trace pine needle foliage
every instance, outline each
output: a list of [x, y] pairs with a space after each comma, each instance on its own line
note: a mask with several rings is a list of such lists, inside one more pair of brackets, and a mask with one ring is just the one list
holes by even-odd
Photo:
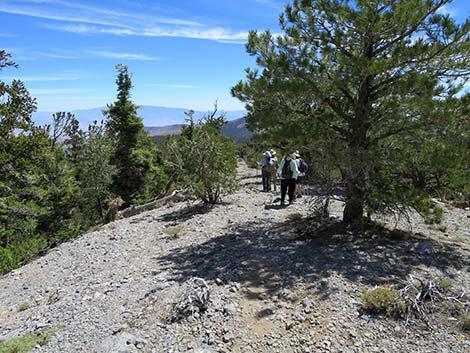
[[247, 52], [256, 58], [257, 69], [247, 69], [246, 79], [232, 88], [232, 94], [245, 103], [248, 111], [247, 124], [252, 130], [278, 144], [302, 146], [306, 149], [331, 151], [328, 160], [340, 171], [345, 188], [344, 221], [349, 224], [361, 223], [365, 213], [402, 213], [412, 207], [424, 213], [429, 206], [429, 189], [420, 187], [406, 174], [410, 169], [409, 159], [420, 153], [424, 160], [427, 153], [415, 146], [426, 141], [426, 133], [439, 140], [439, 127], [447, 124], [452, 116], [448, 100], [454, 99], [470, 76], [470, 44], [469, 39], [470, 21], [458, 24], [442, 11], [452, 0], [418, 0], [414, 1], [392, 0], [351, 1], [343, 0], [296, 0], [286, 6], [280, 17], [281, 34], [251, 31], [248, 38]]

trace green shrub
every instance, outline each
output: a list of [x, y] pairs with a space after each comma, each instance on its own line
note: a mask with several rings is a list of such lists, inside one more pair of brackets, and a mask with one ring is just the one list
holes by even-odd
[[386, 314], [391, 316], [395, 315], [399, 315], [403, 313], [406, 309], [407, 305], [401, 297], [399, 291], [391, 289], [389, 286], [382, 286], [372, 290], [365, 290], [362, 295], [362, 302], [364, 309], [373, 313], [378, 314]]
[[432, 205], [429, 209], [425, 216], [424, 220], [425, 224], [439, 224], [443, 221], [444, 217], [444, 209], [436, 205]]
[[183, 227], [181, 226], [177, 226], [173, 227], [169, 227], [164, 229], [163, 232], [168, 235], [174, 238], [178, 238], [183, 229]]
[[27, 303], [23, 303], [19, 305], [17, 311], [19, 312], [24, 311], [28, 309], [29, 309], [29, 304]]
[[39, 237], [32, 238], [24, 240], [23, 242], [9, 245], [6, 248], [0, 247], [0, 275], [7, 273], [12, 270], [19, 267], [24, 263], [32, 259], [47, 245], [47, 241], [43, 238]]
[[198, 123], [194, 122], [192, 116], [193, 112], [188, 112], [189, 124], [183, 127], [181, 136], [171, 136], [167, 141], [167, 148], [172, 156], [170, 161], [178, 174], [178, 182], [186, 192], [196, 197], [206, 203], [217, 203], [220, 199], [221, 195], [229, 193], [237, 189], [238, 185], [236, 179], [237, 163], [234, 144], [232, 140], [221, 135], [220, 130], [224, 124], [223, 115], [215, 118], [215, 111]]
[[450, 279], [446, 278], [438, 278], [436, 282], [437, 285], [440, 289], [445, 290], [450, 289], [452, 286], [452, 282]]
[[463, 330], [468, 331], [470, 331], [470, 314], [465, 314], [467, 315], [462, 315], [459, 319], [460, 322], [462, 326]]
[[29, 334], [6, 341], [0, 342], [0, 353], [26, 353], [31, 351], [35, 346], [39, 344], [43, 344], [48, 341], [52, 337], [48, 334], [38, 334], [40, 335], [33, 334]]

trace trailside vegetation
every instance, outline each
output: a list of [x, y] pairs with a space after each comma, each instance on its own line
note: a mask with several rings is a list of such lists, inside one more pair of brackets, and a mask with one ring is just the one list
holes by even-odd
[[[0, 275], [22, 265], [52, 247], [83, 233], [91, 227], [111, 219], [110, 213], [118, 211], [113, 208], [120, 195], [128, 204], [145, 202], [159, 194], [166, 180], [162, 159], [154, 144], [144, 132], [141, 119], [135, 115], [137, 107], [129, 100], [131, 83], [126, 66], [118, 65], [118, 100], [106, 110], [109, 120], [105, 123], [94, 122], [83, 131], [74, 115], [66, 112], [59, 112], [53, 115], [51, 124], [39, 127], [32, 124], [31, 115], [36, 109], [36, 104], [21, 81], [13, 80], [10, 84], [0, 81]], [[0, 70], [17, 67], [8, 54], [0, 49]]]
[[127, 206], [133, 203], [143, 203], [151, 197], [156, 195], [163, 185], [165, 176], [158, 157], [156, 147], [144, 130], [144, 126], [141, 118], [137, 116], [138, 106], [131, 101], [131, 95], [132, 81], [126, 65], [116, 65], [117, 75], [116, 83], [118, 92], [116, 101], [108, 106], [104, 113], [108, 117], [107, 124], [108, 130], [114, 145], [111, 162], [116, 169], [116, 173], [113, 180], [113, 191], [124, 200]]
[[329, 0], [308, 1], [294, 0], [280, 17], [281, 34], [250, 32], [247, 47], [248, 53], [256, 58], [257, 69], [247, 69], [247, 78], [232, 88], [232, 94], [245, 103], [248, 111], [247, 123], [250, 128], [270, 141], [300, 146], [320, 153], [331, 166], [331, 170], [339, 170], [345, 189], [345, 206], [342, 219], [349, 224], [361, 224], [365, 214], [382, 213], [405, 214], [411, 207], [426, 215], [435, 208], [429, 196], [445, 186], [447, 193], [468, 189], [468, 180], [463, 157], [468, 148], [468, 138], [460, 134], [459, 129], [467, 118], [462, 105], [469, 99], [457, 98], [470, 73], [470, 44], [469, 37], [470, 21], [459, 25], [442, 10], [451, 0], [386, 1], [380, 0], [363, 1]]
[[223, 114], [217, 116], [217, 105], [213, 111], [209, 112], [200, 122], [194, 122], [192, 111], [188, 112], [188, 124], [183, 127], [181, 135], [169, 137], [166, 143], [169, 154], [169, 161], [178, 176], [178, 184], [188, 193], [207, 203], [216, 204], [222, 195], [233, 191], [237, 188], [236, 175], [237, 165], [234, 142], [229, 138], [223, 136], [220, 132], [225, 123]]

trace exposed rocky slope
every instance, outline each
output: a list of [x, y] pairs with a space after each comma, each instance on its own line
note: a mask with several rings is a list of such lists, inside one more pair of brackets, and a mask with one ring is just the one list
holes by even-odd
[[[444, 227], [434, 228], [415, 221], [412, 231], [420, 233], [419, 239], [386, 240], [379, 233], [360, 238], [346, 232], [300, 240], [291, 220], [293, 214], [308, 215], [310, 197], [304, 197], [288, 208], [273, 206], [274, 195], [260, 192], [259, 178], [242, 164], [240, 170], [241, 191], [225, 198], [223, 204], [208, 209], [188, 202], [171, 205], [107, 225], [72, 242], [60, 246], [41, 258], [0, 278], [0, 340], [53, 328], [56, 334], [45, 345], [35, 347], [34, 352], [314, 352], [470, 352], [470, 338], [458, 326], [451, 313], [425, 325], [420, 320], [405, 326], [404, 322], [369, 315], [361, 311], [361, 294], [363, 289], [386, 283], [396, 283], [411, 274], [421, 278], [451, 277], [454, 288], [470, 290], [469, 260], [470, 211], [450, 210]], [[190, 312], [188, 294], [210, 294], [209, 302], [200, 299], [205, 311], [177, 321], [178, 315]], [[332, 204], [332, 214], [340, 215], [340, 203]], [[179, 303], [181, 311], [175, 313], [174, 303]]]

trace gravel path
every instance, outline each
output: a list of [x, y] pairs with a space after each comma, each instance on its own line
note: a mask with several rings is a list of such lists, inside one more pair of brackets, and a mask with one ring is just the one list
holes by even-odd
[[[224, 198], [224, 203], [213, 207], [205, 207], [189, 202], [178, 203], [109, 224], [72, 242], [61, 245], [43, 257], [0, 278], [0, 340], [21, 336], [25, 334], [53, 330], [53, 338], [44, 345], [35, 347], [34, 352], [348, 352], [470, 352], [470, 336], [460, 329], [451, 313], [428, 326], [418, 323], [405, 327], [403, 322], [368, 315], [360, 310], [362, 289], [385, 283], [397, 283], [411, 274], [421, 278], [451, 277], [454, 288], [470, 289], [469, 260], [470, 221], [468, 211], [449, 209], [447, 223], [437, 228], [416, 222], [412, 230], [425, 238], [396, 241], [385, 240], [376, 235], [366, 239], [349, 234], [335, 234], [308, 240], [300, 240], [291, 219], [307, 216], [310, 197], [304, 197], [290, 207], [281, 208], [271, 202], [279, 195], [260, 192], [260, 179], [242, 163], [239, 169], [241, 190]], [[210, 298], [205, 311], [176, 322], [170, 322], [174, 304], [186, 298], [195, 278], [201, 278], [206, 283]], [[341, 204], [337, 202], [332, 205], [332, 213], [339, 216]]]

